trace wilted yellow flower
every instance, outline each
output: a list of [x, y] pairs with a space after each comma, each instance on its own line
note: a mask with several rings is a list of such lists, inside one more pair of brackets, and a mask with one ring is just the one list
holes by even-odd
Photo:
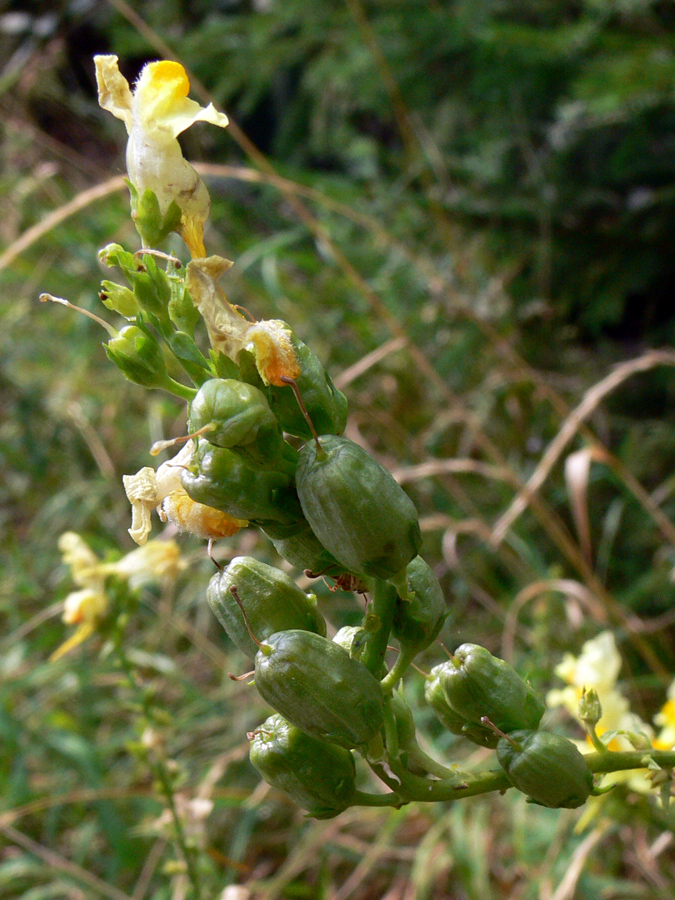
[[217, 111], [212, 104], [204, 108], [188, 97], [189, 81], [183, 65], [172, 61], [157, 61], [145, 66], [132, 92], [127, 81], [118, 69], [118, 57], [111, 55], [95, 56], [96, 72], [100, 105], [124, 122], [129, 136], [126, 156], [129, 179], [140, 195], [148, 188], [157, 196], [161, 213], [165, 214], [174, 200], [181, 211], [180, 233], [194, 258], [206, 256], [203, 239], [204, 225], [209, 215], [210, 201], [208, 191], [192, 166], [184, 159], [177, 137], [195, 122], [205, 121], [223, 128], [228, 124], [227, 116]]
[[258, 371], [265, 384], [284, 386], [283, 378], [297, 379], [301, 372], [291, 337], [292, 333], [288, 325], [280, 320], [265, 320], [253, 322], [243, 317], [226, 299], [216, 282], [232, 264], [218, 255], [206, 258], [193, 260], [188, 264], [186, 272], [186, 287], [195, 304], [205, 320], [212, 347], [236, 361], [242, 350], [248, 350], [253, 354]]
[[193, 442], [189, 441], [175, 457], [159, 466], [156, 471], [150, 467], [144, 467], [135, 475], [123, 476], [124, 489], [132, 506], [132, 525], [128, 533], [139, 546], [145, 544], [152, 527], [151, 513], [156, 508], [162, 521], [170, 521], [180, 529], [202, 538], [215, 540], [232, 535], [249, 523], [245, 520], [237, 519], [223, 512], [193, 501], [183, 487], [180, 478], [180, 469], [190, 462], [194, 449]]

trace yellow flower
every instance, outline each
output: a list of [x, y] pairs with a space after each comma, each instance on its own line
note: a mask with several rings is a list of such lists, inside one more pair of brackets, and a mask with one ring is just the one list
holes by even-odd
[[210, 200], [207, 189], [192, 166], [184, 159], [177, 137], [195, 122], [205, 121], [223, 128], [228, 124], [227, 116], [219, 112], [210, 104], [205, 108], [188, 98], [189, 81], [183, 65], [172, 61], [157, 61], [145, 66], [132, 92], [127, 81], [118, 69], [118, 57], [113, 55], [95, 56], [96, 72], [100, 105], [124, 122], [129, 136], [126, 156], [129, 179], [140, 195], [148, 188], [156, 195], [161, 213], [165, 215], [174, 200], [181, 211], [180, 233], [194, 258], [206, 256], [203, 239], [204, 226], [210, 210]]
[[[605, 631], [583, 645], [581, 654], [578, 658], [566, 653], [563, 660], [555, 669], [555, 673], [568, 684], [566, 688], [549, 691], [546, 700], [548, 707], [564, 706], [573, 718], [579, 719], [578, 704], [583, 690], [592, 688], [596, 690], [602, 709], [602, 715], [596, 727], [596, 733], [600, 736], [606, 732], [622, 731], [639, 732], [651, 736], [651, 728], [630, 711], [629, 702], [616, 687], [622, 662], [612, 632]], [[632, 749], [630, 742], [624, 736], [615, 736], [608, 745], [611, 750]], [[586, 753], [593, 749], [588, 740], [580, 749]]]
[[174, 540], [148, 542], [145, 546], [129, 553], [116, 562], [108, 563], [101, 561], [80, 536], [72, 532], [67, 532], [59, 538], [58, 546], [62, 553], [64, 563], [70, 566], [73, 579], [81, 589], [70, 593], [65, 599], [62, 620], [65, 624], [78, 626], [74, 633], [51, 655], [50, 660], [56, 661], [85, 640], [95, 631], [107, 614], [109, 603], [105, 588], [105, 579], [112, 575], [128, 582], [132, 591], [148, 581], [168, 577], [174, 578], [185, 565], [178, 546]]
[[215, 509], [193, 501], [183, 487], [180, 478], [180, 469], [189, 463], [195, 448], [191, 440], [175, 457], [159, 466], [156, 471], [150, 467], [144, 467], [135, 474], [123, 476], [124, 489], [132, 506], [132, 525], [128, 533], [138, 545], [144, 545], [152, 528], [151, 511], [156, 508], [162, 521], [170, 521], [180, 529], [202, 538], [215, 540], [234, 534], [249, 523]]
[[128, 581], [130, 587], [133, 591], [149, 581], [154, 581], [167, 577], [173, 579], [186, 567], [186, 561], [182, 558], [180, 548], [174, 540], [153, 540], [127, 554], [115, 563], [107, 564], [105, 568], [108, 573]]
[[79, 535], [73, 532], [66, 532], [59, 537], [58, 544], [59, 550], [61, 551], [64, 564], [70, 567], [73, 581], [80, 587], [86, 587], [91, 585], [93, 579], [98, 578], [98, 568], [100, 564], [100, 560]]
[[51, 654], [50, 661], [56, 661], [69, 652], [85, 640], [95, 631], [97, 626], [106, 613], [108, 606], [108, 599], [103, 591], [102, 582], [100, 591], [94, 587], [86, 588], [70, 594], [66, 597], [62, 619], [65, 624], [74, 624], [78, 625], [75, 632]]
[[654, 717], [654, 723], [661, 728], [661, 730], [654, 741], [655, 749], [670, 750], [675, 747], [675, 680], [670, 685], [667, 694], [668, 699], [659, 712]]

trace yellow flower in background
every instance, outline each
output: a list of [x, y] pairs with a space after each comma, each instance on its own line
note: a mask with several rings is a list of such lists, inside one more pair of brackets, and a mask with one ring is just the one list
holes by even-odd
[[[640, 744], [657, 749], [671, 749], [675, 744], [675, 681], [670, 687], [667, 702], [654, 718], [654, 723], [663, 728], [658, 736], [654, 737], [654, 730], [631, 711], [628, 700], [616, 687], [621, 665], [621, 659], [612, 632], [606, 631], [584, 644], [579, 658], [567, 653], [554, 672], [568, 684], [565, 688], [548, 692], [546, 700], [549, 707], [564, 706], [575, 719], [579, 720], [578, 703], [584, 688], [596, 690], [602, 709], [602, 715], [596, 727], [597, 736], [612, 732], [630, 732], [631, 738], [624, 734], [615, 734], [606, 745], [611, 751], [632, 750]], [[654, 784], [646, 769], [611, 772], [602, 777], [602, 787], [624, 783], [634, 792], [646, 794], [654, 791]], [[608, 795], [602, 794], [589, 800], [574, 830], [581, 831], [600, 814]], [[582, 753], [589, 753], [594, 749], [588, 738], [585, 742], [576, 742]]]
[[150, 541], [143, 547], [130, 552], [117, 561], [109, 563], [101, 561], [81, 537], [73, 532], [68, 532], [59, 537], [58, 546], [62, 553], [63, 562], [71, 568], [72, 578], [81, 590], [71, 592], [65, 599], [62, 620], [66, 625], [77, 625], [76, 631], [50, 656], [50, 661], [56, 661], [76, 647], [94, 633], [108, 613], [109, 602], [105, 587], [105, 579], [113, 575], [129, 583], [130, 588], [134, 590], [150, 581], [176, 577], [186, 564], [175, 541]]
[[[613, 634], [607, 630], [585, 643], [578, 658], [567, 653], [554, 672], [567, 683], [567, 688], [550, 690], [545, 701], [549, 707], [564, 706], [573, 718], [579, 720], [578, 706], [583, 690], [593, 688], [597, 693], [602, 709], [602, 715], [596, 727], [598, 737], [607, 732], [622, 731], [641, 732], [651, 737], [652, 729], [630, 710], [629, 702], [616, 687], [622, 663]], [[633, 749], [627, 738], [617, 735], [608, 745], [611, 750]], [[579, 748], [584, 752], [590, 752], [592, 747], [589, 741]]]
[[127, 581], [131, 589], [135, 590], [149, 582], [166, 578], [175, 579], [180, 572], [186, 567], [187, 563], [182, 557], [179, 545], [173, 540], [153, 540], [130, 552], [116, 562], [105, 566], [107, 572]]
[[670, 750], [675, 748], [675, 680], [670, 685], [667, 694], [668, 699], [659, 712], [654, 717], [653, 722], [662, 729], [653, 742], [655, 749]]
[[132, 91], [118, 67], [118, 56], [100, 55], [95, 57], [95, 63], [100, 105], [124, 122], [129, 136], [126, 157], [129, 179], [140, 196], [149, 188], [156, 196], [163, 216], [175, 200], [181, 211], [180, 233], [193, 257], [206, 257], [203, 235], [210, 208], [210, 198], [206, 188], [194, 169], [184, 158], [177, 137], [198, 120], [224, 127], [228, 124], [227, 116], [214, 108], [213, 103], [205, 107], [188, 98], [189, 81], [183, 65], [172, 61], [158, 61], [146, 65]]
[[108, 607], [108, 599], [103, 590], [99, 591], [92, 587], [73, 592], [66, 597], [62, 619], [65, 624], [78, 626], [75, 632], [51, 654], [50, 661], [55, 662], [88, 638], [96, 629], [101, 620], [105, 617]]

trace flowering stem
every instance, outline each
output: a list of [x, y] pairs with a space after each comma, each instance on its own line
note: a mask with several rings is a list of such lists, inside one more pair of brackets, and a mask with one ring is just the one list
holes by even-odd
[[648, 767], [651, 761], [664, 769], [675, 768], [675, 751], [663, 751], [650, 749], [646, 751], [606, 751], [590, 754], [584, 757], [589, 769], [594, 773], [605, 773], [635, 769], [644, 769]]
[[[185, 864], [188, 876], [193, 888], [195, 900], [200, 900], [202, 895], [199, 875], [194, 860], [193, 850], [189, 847], [178, 811], [175, 802], [169, 774], [163, 760], [159, 755], [148, 754], [147, 760], [155, 776], [166, 801], [172, 817], [176, 835], [176, 840]], [[134, 672], [124, 651], [120, 630], [117, 628], [115, 635], [115, 648], [117, 657], [128, 681], [129, 685], [137, 698], [149, 723], [154, 719], [152, 708], [146, 693], [137, 682]]]

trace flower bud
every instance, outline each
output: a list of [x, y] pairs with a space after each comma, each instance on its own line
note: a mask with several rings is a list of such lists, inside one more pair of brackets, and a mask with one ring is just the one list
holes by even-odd
[[107, 355], [121, 370], [127, 379], [137, 384], [150, 388], [159, 388], [167, 386], [168, 378], [165, 361], [159, 344], [153, 336], [136, 325], [129, 325], [124, 327], [116, 338], [111, 339], [105, 347]]
[[533, 801], [548, 808], [576, 808], [587, 800], [593, 788], [593, 778], [583, 756], [572, 742], [559, 735], [541, 731], [518, 730], [499, 740], [497, 748], [497, 757], [513, 786], [527, 795]]
[[350, 656], [360, 660], [368, 638], [368, 632], [364, 629], [358, 626], [344, 626], [333, 636], [333, 642], [337, 644], [347, 651]]
[[276, 714], [269, 717], [251, 736], [250, 758], [253, 765], [265, 780], [274, 787], [283, 791], [299, 806], [316, 818], [329, 818], [338, 814], [349, 806], [355, 792], [355, 763], [352, 755], [347, 749], [311, 736], [294, 726], [280, 715]]
[[100, 298], [106, 307], [127, 319], [135, 318], [138, 314], [140, 307], [133, 292], [128, 288], [105, 279], [101, 284]]
[[[316, 607], [316, 597], [305, 593], [282, 571], [249, 557], [235, 557], [223, 571], [217, 573], [211, 578], [207, 590], [207, 598], [209, 605], [230, 638], [239, 649], [251, 658], [255, 656], [258, 648], [250, 634], [263, 641], [273, 633], [293, 629], [307, 630], [326, 636], [326, 624]], [[235, 588], [243, 611], [232, 592], [230, 588]]]
[[583, 688], [581, 697], [579, 701], [578, 710], [579, 719], [593, 728], [595, 727], [602, 717], [602, 708], [597, 691], [593, 688], [587, 690]]
[[263, 698], [294, 725], [313, 736], [349, 749], [366, 745], [379, 730], [383, 717], [383, 693], [379, 682], [359, 660], [351, 657], [343, 648], [321, 636], [307, 631], [292, 630], [272, 634], [262, 645], [255, 658], [255, 684]]

